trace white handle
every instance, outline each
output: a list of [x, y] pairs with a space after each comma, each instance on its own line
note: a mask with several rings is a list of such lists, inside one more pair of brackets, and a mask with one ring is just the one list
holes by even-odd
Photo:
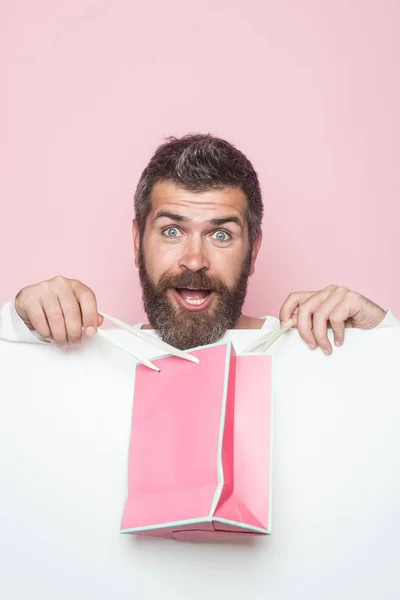
[[153, 364], [153, 363], [146, 359], [138, 356], [129, 349], [117, 342], [107, 333], [103, 329], [98, 328], [98, 334], [109, 341], [113, 344], [129, 354], [139, 362], [149, 368], [158, 372], [161, 370]]

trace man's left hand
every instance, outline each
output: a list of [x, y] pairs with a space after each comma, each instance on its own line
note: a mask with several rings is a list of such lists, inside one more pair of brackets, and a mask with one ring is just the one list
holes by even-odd
[[331, 327], [334, 334], [334, 342], [336, 346], [341, 346], [344, 340], [345, 328], [351, 328], [371, 329], [379, 325], [386, 316], [386, 311], [370, 300], [355, 292], [343, 287], [331, 285], [322, 290], [309, 292], [295, 292], [290, 294], [282, 306], [279, 316], [282, 325], [292, 318], [301, 336], [312, 350], [319, 346], [328, 356], [332, 351], [332, 347], [327, 336], [327, 328]]

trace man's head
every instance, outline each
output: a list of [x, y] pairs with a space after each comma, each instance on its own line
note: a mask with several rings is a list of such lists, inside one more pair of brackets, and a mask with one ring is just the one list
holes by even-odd
[[254, 272], [254, 265], [261, 243], [262, 199], [257, 175], [248, 159], [236, 148], [224, 140], [207, 135], [190, 135], [179, 139], [173, 138], [158, 148], [142, 174], [135, 195], [135, 220], [133, 226], [135, 253], [142, 289], [144, 307], [150, 324], [165, 341], [179, 348], [185, 349], [215, 342], [223, 336], [226, 330], [238, 326], [246, 294], [248, 277]]

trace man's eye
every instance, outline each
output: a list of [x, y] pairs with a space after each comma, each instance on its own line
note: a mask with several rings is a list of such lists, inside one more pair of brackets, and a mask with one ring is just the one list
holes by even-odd
[[229, 234], [225, 231], [221, 230], [217, 230], [219, 231], [214, 232], [213, 236], [216, 241], [221, 242], [229, 241], [231, 238], [230, 234]]
[[180, 233], [179, 229], [176, 227], [169, 227], [163, 230], [163, 235], [166, 237], [171, 238], [175, 238], [179, 237]]

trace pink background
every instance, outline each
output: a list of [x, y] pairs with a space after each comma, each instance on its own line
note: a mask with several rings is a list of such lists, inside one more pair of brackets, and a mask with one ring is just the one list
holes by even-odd
[[58, 274], [78, 278], [95, 289], [101, 309], [133, 322], [142, 318], [138, 282], [133, 263], [131, 237], [132, 197], [136, 182], [151, 153], [164, 136], [202, 130], [224, 136], [246, 152], [259, 173], [265, 197], [264, 243], [245, 308], [253, 314], [276, 314], [289, 291], [320, 288], [331, 283], [347, 285], [400, 314], [400, 279], [398, 275], [400, 200], [400, 37], [400, 3], [395, 0], [301, 0], [208, 0], [200, 3], [186, 0], [153, 1], [13, 0], [0, 8], [0, 120], [0, 188], [1, 210], [0, 253], [0, 303], [12, 298], [21, 287]]

